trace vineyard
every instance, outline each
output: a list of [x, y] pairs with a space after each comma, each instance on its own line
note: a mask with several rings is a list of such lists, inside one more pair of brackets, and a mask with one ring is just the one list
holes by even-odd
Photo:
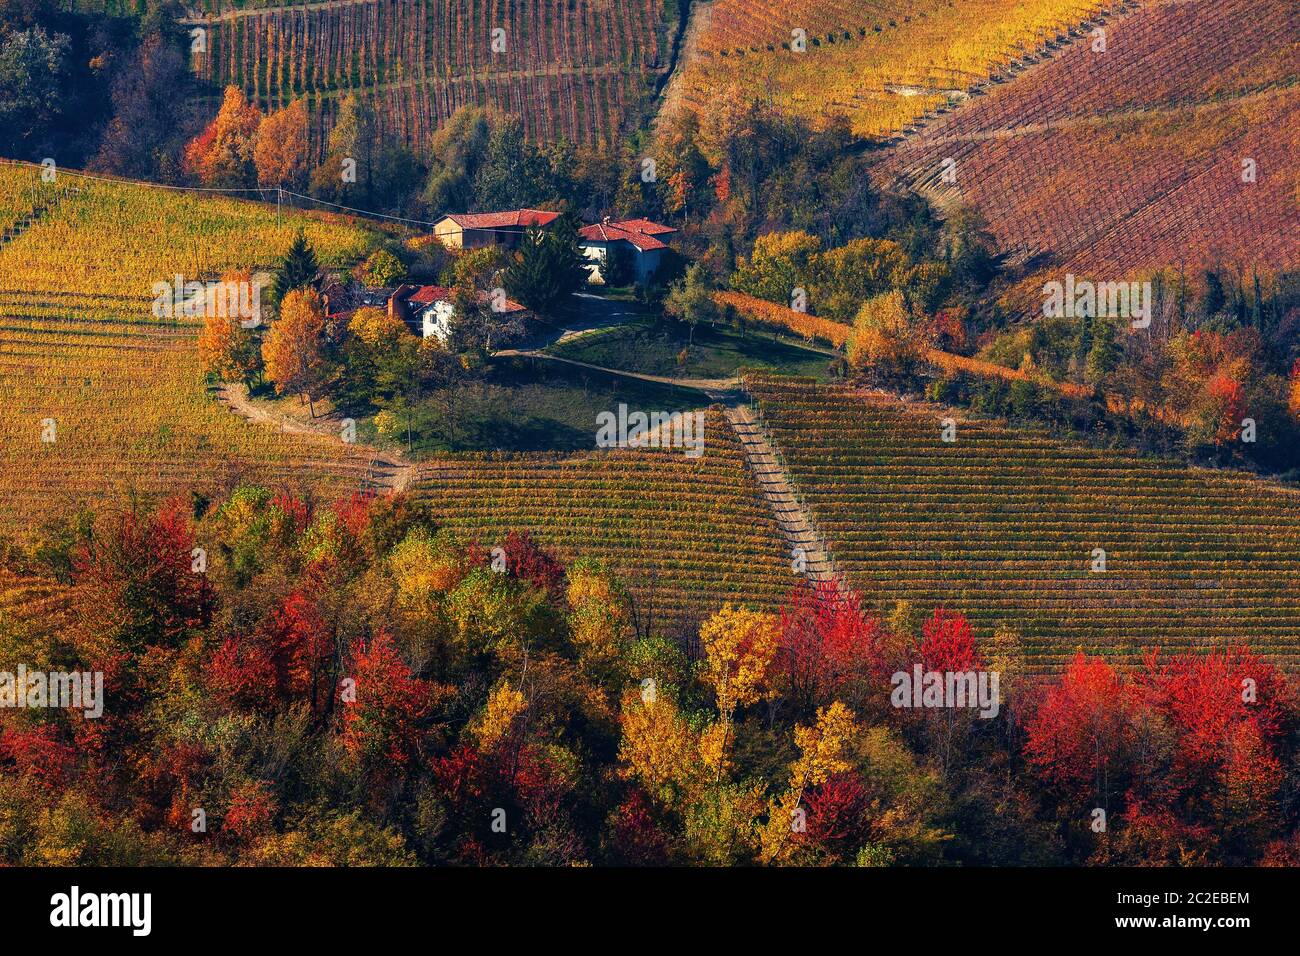
[[[901, 600], [926, 613], [938, 604], [968, 614], [986, 636], [1003, 627], [1018, 633], [1030, 670], [1054, 671], [1079, 648], [1132, 663], [1141, 650], [1247, 642], [1291, 668], [1300, 663], [1300, 496], [1242, 474], [1197, 470], [1167, 461], [1132, 457], [1081, 447], [985, 421], [957, 421], [954, 443], [943, 442], [940, 423], [952, 413], [938, 408], [905, 405], [834, 386], [820, 386], [789, 379], [757, 378], [748, 383], [765, 422], [837, 563], [865, 598], [886, 612]], [[1097, 548], [1105, 550], [1106, 570], [1092, 571]]]
[[222, 488], [244, 479], [311, 488], [330, 495], [356, 487], [367, 464], [330, 439], [282, 434], [234, 417], [207, 395], [195, 352], [196, 328], [153, 316], [152, 283], [212, 278], [227, 268], [268, 265], [287, 248], [301, 225], [326, 261], [345, 261], [365, 249], [366, 235], [340, 222], [286, 215], [278, 226], [273, 208], [60, 174], [59, 185], [43, 184], [30, 168], [0, 165], [0, 215], [22, 215], [25, 202], [50, 203], [42, 215], [0, 248], [0, 494], [6, 503], [0, 522], [4, 532], [30, 531], [34, 522], [51, 515], [66, 515], [104, 495], [132, 491], [148, 494]]
[[231, 269], [260, 269], [272, 266], [301, 227], [324, 263], [354, 262], [366, 251], [368, 236], [340, 218], [318, 215], [307, 217], [286, 214], [278, 222], [274, 207], [245, 201], [93, 179], [66, 170], [59, 174], [57, 183], [41, 183], [39, 172], [27, 166], [0, 165], [0, 217], [11, 201], [23, 210], [39, 204], [50, 207], [34, 226], [6, 244], [0, 254], [0, 301], [8, 308], [46, 308], [60, 314], [74, 305], [80, 314], [128, 314], [149, 310], [155, 282], [172, 282], [178, 273], [188, 279], [212, 279]]
[[1152, 5], [1107, 27], [1106, 52], [1094, 52], [1090, 38], [1082, 39], [1060, 55], [932, 124], [921, 134], [901, 144], [884, 166], [885, 178], [903, 178], [943, 205], [966, 202], [980, 209], [1002, 247], [1025, 259], [1036, 257], [1059, 272], [1117, 278], [1177, 262], [1190, 266], [1222, 262], [1273, 269], [1300, 263], [1300, 183], [1292, 158], [1300, 147], [1300, 90], [1296, 65], [1300, 51], [1300, 7], [1284, 0], [1195, 1]]
[[718, 0], [707, 9], [696, 51], [683, 76], [683, 102], [701, 111], [719, 100], [719, 91], [762, 91], [780, 106], [819, 124], [832, 114], [846, 115], [859, 135], [890, 136], [905, 130], [923, 115], [964, 99], [968, 91], [1011, 63], [1030, 55], [1114, 5], [1097, 0], [881, 0], [865, 3], [802, 1], [781, 5], [740, 0]]
[[431, 509], [437, 521], [486, 546], [499, 544], [509, 529], [527, 528], [562, 557], [589, 556], [609, 561], [629, 585], [642, 612], [660, 626], [678, 627], [700, 620], [727, 600], [774, 608], [797, 583], [773, 517], [761, 499], [739, 445], [721, 414], [708, 412], [704, 455], [691, 460], [681, 450], [629, 449], [563, 455], [461, 456], [442, 458], [422, 468], [416, 496]]
[[545, 141], [563, 137], [574, 143], [612, 143], [641, 113], [658, 77], [666, 68], [666, 32], [669, 28], [663, 0], [538, 0], [509, 4], [486, 0], [338, 0], [334, 3], [227, 10], [198, 14], [185, 22], [193, 29], [204, 29], [206, 51], [194, 53], [195, 73], [215, 86], [239, 85], [266, 107], [278, 107], [303, 96], [311, 106], [314, 145], [321, 150], [343, 96], [357, 92], [374, 108], [379, 136], [419, 150], [457, 107], [486, 104], [520, 116], [530, 139]]

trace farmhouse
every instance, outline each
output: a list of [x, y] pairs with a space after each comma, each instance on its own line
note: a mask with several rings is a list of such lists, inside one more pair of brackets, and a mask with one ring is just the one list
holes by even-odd
[[[412, 333], [422, 338], [435, 338], [446, 347], [450, 338], [455, 311], [456, 290], [448, 287], [403, 285], [396, 290], [389, 301], [389, 311], [404, 321]], [[502, 317], [517, 317], [528, 311], [526, 307], [503, 296], [495, 300], [489, 292], [479, 291], [478, 296], [480, 302]]]
[[559, 217], [559, 213], [532, 209], [521, 209], [512, 211], [470, 214], [457, 213], [444, 215], [434, 224], [434, 235], [445, 247], [453, 249], [471, 249], [494, 245], [510, 248], [517, 247], [526, 231], [531, 228], [546, 228]]
[[671, 227], [655, 223], [645, 218], [613, 221], [607, 217], [601, 222], [579, 230], [580, 244], [588, 258], [598, 265], [592, 270], [592, 281], [603, 283], [611, 255], [629, 255], [636, 281], [642, 284], [647, 283], [661, 267], [665, 251], [669, 248], [661, 238], [678, 231]]

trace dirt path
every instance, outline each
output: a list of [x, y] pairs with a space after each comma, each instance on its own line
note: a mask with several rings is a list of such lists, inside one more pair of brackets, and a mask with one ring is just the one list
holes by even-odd
[[369, 459], [368, 473], [362, 482], [362, 490], [386, 491], [396, 493], [408, 490], [417, 477], [418, 467], [405, 459], [400, 452], [389, 452], [367, 445], [342, 441], [342, 421], [333, 415], [308, 422], [268, 409], [251, 401], [244, 386], [226, 383], [217, 388], [217, 399], [233, 413], [252, 423], [276, 428], [284, 433], [316, 436], [333, 440], [349, 447], [360, 458]]
[[0, 249], [17, 239], [44, 218], [70, 194], [80, 194], [80, 188], [74, 186], [61, 185], [47, 189], [44, 197], [7, 227], [0, 234]]
[[741, 444], [764, 499], [773, 513], [783, 536], [790, 547], [792, 557], [801, 550], [805, 561], [807, 578], [816, 583], [835, 581], [844, 589], [845, 583], [835, 567], [831, 556], [816, 528], [811, 512], [802, 504], [772, 445], [748, 405], [739, 404], [726, 408], [725, 416]]
[[681, 106], [683, 93], [683, 78], [690, 65], [697, 57], [700, 40], [706, 34], [711, 22], [713, 4], [712, 0], [705, 2], [698, 0], [692, 4], [686, 28], [680, 44], [672, 74], [663, 88], [660, 105], [652, 122], [652, 129], [657, 127], [661, 121], [672, 116]]
[[217, 13], [188, 9], [185, 16], [176, 21], [185, 26], [200, 26], [215, 22], [232, 21], [264, 14], [274, 15], [294, 11], [312, 11], [335, 8], [376, 4], [381, 0], [317, 0], [317, 2], [288, 4], [261, 7], [233, 8]]

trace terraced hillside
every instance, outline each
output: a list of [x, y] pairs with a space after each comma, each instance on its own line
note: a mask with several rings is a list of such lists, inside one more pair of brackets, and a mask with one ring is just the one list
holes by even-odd
[[[1107, 26], [1104, 53], [1088, 38], [942, 118], [898, 146], [884, 169], [887, 178], [902, 177], [942, 204], [964, 202], [977, 206], [1004, 248], [1056, 271], [1111, 280], [1170, 264], [1236, 263], [1268, 270], [1300, 264], [1300, 176], [1293, 160], [1300, 148], [1300, 7], [1289, 0], [1181, 0], [1143, 4], [1139, 11]], [[1254, 180], [1245, 175], [1249, 159]]]
[[666, 35], [672, 26], [664, 0], [532, 0], [520, 4], [492, 0], [333, 0], [324, 3], [263, 5], [210, 2], [186, 21], [188, 27], [206, 30], [207, 51], [194, 56], [195, 73], [217, 85], [238, 84], [265, 106], [278, 106], [304, 96], [312, 108], [314, 142], [321, 147], [337, 113], [339, 99], [354, 91], [368, 100], [376, 112], [379, 135], [417, 149], [424, 147], [439, 124], [460, 106], [489, 104], [521, 116], [531, 139], [548, 141], [562, 136], [575, 143], [613, 142], [628, 123], [638, 118], [668, 60]]
[[873, 0], [857, 3], [828, 0], [800, 0], [781, 4], [748, 0], [716, 0], [697, 11], [695, 50], [681, 80], [681, 101], [702, 111], [725, 99], [718, 91], [734, 90], [734, 98], [744, 99], [760, 91], [779, 105], [819, 124], [836, 112], [847, 116], [858, 133], [869, 136], [896, 135], [926, 113], [962, 100], [970, 89], [1013, 62], [1040, 49], [1115, 4], [1097, 0]]
[[[958, 420], [954, 443], [942, 441], [941, 420], [955, 414], [937, 408], [904, 405], [842, 387], [766, 378], [749, 383], [766, 425], [838, 565], [867, 600], [886, 610], [903, 600], [924, 611], [940, 605], [969, 614], [986, 638], [1001, 625], [1020, 634], [1030, 669], [1055, 670], [1079, 648], [1125, 662], [1152, 645], [1168, 649], [1245, 642], [1294, 669], [1300, 658], [1300, 495], [1246, 475], [1190, 469], [1179, 464], [1095, 450], [987, 422]], [[1105, 550], [1106, 571], [1093, 572], [1094, 548]]]
[[22, 535], [44, 516], [62, 513], [116, 492], [168, 493], [196, 487], [214, 489], [242, 479], [309, 487], [328, 495], [356, 487], [367, 463], [326, 438], [282, 434], [233, 416], [208, 396], [195, 353], [196, 326], [153, 316], [153, 283], [216, 277], [227, 268], [267, 265], [286, 248], [301, 225], [327, 262], [350, 258], [364, 249], [366, 235], [345, 223], [286, 216], [278, 227], [274, 210], [256, 204], [196, 197], [127, 184], [92, 181], [64, 171], [56, 184], [43, 184], [31, 168], [2, 165], [0, 171], [0, 216], [25, 224], [0, 246], [0, 500], [0, 531]]
[[422, 468], [416, 494], [442, 523], [485, 545], [497, 544], [509, 528], [527, 528], [565, 559], [580, 555], [603, 558], [619, 569], [637, 599], [639, 610], [658, 626], [685, 626], [702, 618], [728, 600], [773, 609], [797, 582], [774, 518], [762, 500], [734, 434], [716, 410], [708, 412], [704, 455], [691, 460], [681, 450], [625, 449], [563, 455], [459, 456], [442, 458]]

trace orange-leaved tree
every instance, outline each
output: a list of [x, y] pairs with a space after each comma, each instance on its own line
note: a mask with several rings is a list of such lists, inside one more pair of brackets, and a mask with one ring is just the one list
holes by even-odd
[[262, 113], [254, 104], [249, 103], [241, 89], [233, 85], [226, 89], [221, 107], [217, 115], [204, 131], [186, 146], [182, 167], [189, 174], [199, 179], [204, 185], [218, 187], [241, 187], [251, 183], [254, 167], [254, 154]]
[[320, 295], [312, 290], [293, 290], [286, 295], [280, 306], [280, 317], [270, 328], [261, 346], [266, 377], [274, 384], [277, 394], [297, 392], [307, 401], [314, 417], [314, 395], [324, 367], [323, 346], [324, 312]]
[[306, 184], [309, 160], [308, 117], [305, 101], [297, 100], [288, 106], [263, 118], [259, 124], [253, 156], [259, 184], [265, 186], [280, 186], [298, 190]]

